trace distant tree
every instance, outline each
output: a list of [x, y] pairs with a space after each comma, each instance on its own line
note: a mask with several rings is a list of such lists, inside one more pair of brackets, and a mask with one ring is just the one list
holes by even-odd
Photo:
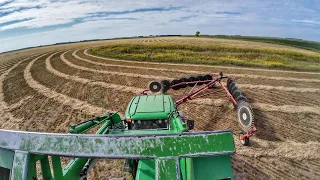
[[198, 30], [195, 34], [196, 37], [199, 37], [200, 33]]

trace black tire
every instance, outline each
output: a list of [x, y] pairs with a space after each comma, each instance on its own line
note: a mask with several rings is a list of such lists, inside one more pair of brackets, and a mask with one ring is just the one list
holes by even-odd
[[170, 88], [170, 81], [166, 80], [162, 80], [164, 81], [161, 81], [163, 88], [163, 94], [167, 92]]
[[[206, 80], [204, 76], [199, 76], [196, 78], [200, 80], [198, 81], [205, 81]], [[202, 83], [198, 83], [197, 85], [203, 85], [205, 83], [200, 82]]]
[[[198, 78], [194, 77], [189, 77], [188, 80], [189, 78], [190, 82], [193, 82], [198, 81]], [[195, 86], [195, 84], [189, 84], [190, 88], [191, 87]]]
[[227, 86], [229, 91], [230, 91], [230, 89], [236, 84], [233, 80], [232, 82], [229, 82], [231, 83]]
[[181, 83], [181, 81], [176, 79], [171, 82], [171, 87], [173, 90], [178, 90], [182, 87], [180, 85], [178, 86], [172, 87], [173, 86], [177, 84]]
[[244, 101], [240, 101], [237, 105], [237, 117], [239, 124], [240, 127], [246, 132], [250, 131], [253, 127], [254, 121], [254, 115], [251, 107], [249, 103]]
[[213, 80], [213, 79], [212, 75], [208, 74], [204, 76], [205, 80]]
[[240, 143], [244, 146], [249, 146], [250, 144], [249, 138], [247, 137], [245, 137], [242, 141], [241, 139], [241, 135], [242, 137], [245, 133], [244, 132], [240, 132], [239, 135], [239, 139]]
[[227, 82], [227, 86], [228, 88], [233, 81], [234, 83], [234, 79], [230, 78], [228, 78]]
[[232, 91], [233, 91], [238, 88], [235, 83], [236, 82], [232, 82], [228, 88], [229, 92], [232, 93]]
[[157, 81], [154, 81], [150, 83], [149, 86], [149, 90], [152, 92], [157, 93], [155, 92], [160, 92], [160, 91], [162, 88], [162, 84], [161, 83]]
[[236, 91], [240, 91], [241, 92], [239, 88], [235, 85], [230, 89], [229, 93], [230, 92], [232, 94]]
[[235, 98], [235, 99], [242, 95], [241, 91], [238, 89], [236, 91], [235, 89], [232, 93], [233, 98]]
[[236, 98], [235, 99], [237, 103], [238, 103], [243, 101], [248, 102], [247, 98], [241, 94], [241, 95]]
[[[189, 79], [187, 78], [181, 78], [180, 81], [183, 82], [189, 82]], [[185, 88], [189, 85], [186, 84], [184, 84], [180, 86], [182, 87], [180, 88]]]

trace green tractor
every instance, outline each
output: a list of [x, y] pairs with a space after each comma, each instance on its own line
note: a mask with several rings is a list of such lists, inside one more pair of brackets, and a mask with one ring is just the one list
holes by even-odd
[[[89, 172], [99, 158], [110, 158], [125, 159], [124, 170], [130, 172], [135, 180], [162, 180], [179, 179], [183, 180], [222, 179], [233, 179], [232, 167], [230, 157], [235, 151], [232, 131], [228, 130], [208, 132], [188, 132], [194, 128], [194, 121], [186, 118], [182, 112], [178, 110], [178, 106], [184, 102], [198, 97], [202, 97], [205, 90], [222, 90], [228, 95], [235, 106], [237, 111], [239, 123], [245, 131], [238, 136], [243, 145], [248, 145], [249, 139], [255, 130], [253, 123], [253, 115], [250, 107], [246, 100], [237, 87], [233, 79], [229, 78], [226, 87], [220, 81], [226, 77], [221, 72], [217, 77], [210, 75], [186, 78], [170, 81], [166, 80], [151, 82], [148, 89], [155, 94], [147, 94], [146, 91], [132, 99], [127, 108], [123, 118], [116, 112], [110, 112], [98, 117], [71, 126], [69, 134], [41, 133], [0, 130], [0, 179], [10, 179], [14, 180], [23, 179], [32, 180], [37, 178], [37, 173], [41, 170], [42, 179], [72, 179], [86, 179]], [[192, 90], [185, 96], [175, 101], [165, 92], [170, 89], [177, 90], [192, 85]], [[73, 157], [66, 167], [61, 166], [61, 157]], [[96, 126], [100, 126], [95, 135], [83, 134]], [[37, 171], [36, 162], [40, 162], [41, 168]], [[195, 90], [196, 85], [202, 85], [199, 89]]]

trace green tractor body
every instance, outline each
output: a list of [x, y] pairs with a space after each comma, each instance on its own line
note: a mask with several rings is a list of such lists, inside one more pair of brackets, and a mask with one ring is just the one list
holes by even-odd
[[[138, 134], [167, 134], [187, 132], [188, 130], [184, 117], [179, 117], [183, 115], [177, 111], [172, 98], [168, 95], [141, 95], [133, 98], [129, 104], [125, 114], [125, 119], [131, 120], [132, 130], [127, 132]], [[232, 178], [232, 171], [230, 157], [229, 155], [222, 155], [220, 156], [185, 158], [181, 158], [179, 161], [179, 166], [182, 177], [181, 179], [189, 180], [200, 179], [217, 179]], [[135, 175], [135, 180], [151, 180], [155, 179], [156, 172], [155, 174], [156, 165], [155, 160], [130, 160], [129, 162], [131, 173]], [[178, 151], [174, 145], [172, 149]], [[231, 144], [232, 146], [233, 142], [225, 142]], [[188, 142], [191, 143], [198, 143], [196, 142]]]
[[[140, 95], [133, 98], [129, 104], [123, 118], [117, 113], [108, 113], [90, 120], [71, 126], [69, 134], [38, 133], [0, 130], [0, 179], [24, 179], [33, 180], [37, 175], [36, 162], [40, 162], [42, 179], [86, 179], [88, 173], [98, 158], [111, 158], [126, 159], [125, 170], [130, 172], [135, 180], [168, 179], [196, 180], [209, 179], [233, 179], [230, 155], [236, 152], [231, 131], [199, 132], [187, 132], [193, 128], [193, 121], [187, 119], [177, 109], [173, 100], [169, 95], [161, 94], [157, 95]], [[62, 156], [74, 157], [66, 167], [62, 167], [60, 160]], [[95, 135], [83, 134], [97, 126], [101, 126]]]

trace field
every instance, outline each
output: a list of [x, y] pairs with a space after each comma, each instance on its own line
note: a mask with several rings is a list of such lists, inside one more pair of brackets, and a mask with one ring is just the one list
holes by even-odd
[[226, 39], [243, 40], [254, 41], [261, 42], [265, 42], [269, 43], [287, 45], [292, 46], [300, 48], [312, 50], [320, 52], [320, 42], [307, 41], [303, 40], [288, 38], [281, 38], [263, 37], [245, 36], [229, 36], [221, 35], [217, 35], [215, 36], [208, 36], [210, 37]]
[[[118, 109], [122, 114], [131, 98], [147, 87], [149, 82], [156, 79], [170, 79], [191, 74], [201, 74], [209, 72], [223, 72], [228, 75], [235, 77], [242, 90], [248, 97], [253, 107], [258, 131], [252, 139], [252, 145], [248, 147], [240, 146], [237, 135], [239, 130], [233, 108], [224, 95], [202, 98], [185, 104], [180, 107], [190, 118], [195, 120], [195, 131], [210, 131], [222, 129], [233, 129], [237, 153], [232, 156], [233, 169], [236, 179], [317, 179], [320, 175], [320, 121], [320, 73], [282, 70], [273, 70], [260, 68], [253, 68], [228, 66], [221, 64], [215, 66], [179, 64], [151, 62], [145, 61], [139, 63], [138, 58], [133, 61], [105, 58], [89, 54], [89, 49], [101, 46], [113, 46], [120, 47], [127, 44], [131, 45], [152, 46], [163, 44], [167, 46], [178, 44], [204, 46], [231, 46], [235, 48], [252, 48], [264, 51], [282, 51], [294, 54], [303, 54], [303, 57], [320, 56], [317, 52], [300, 48], [266, 43], [224, 39], [206, 38], [169, 37], [147, 38], [100, 41], [52, 46], [0, 54], [0, 129], [6, 129], [45, 132], [52, 132], [67, 133], [70, 124], [83, 120], [112, 109]], [[127, 176], [122, 171], [122, 160], [101, 160], [90, 175], [91, 179], [104, 179]], [[178, 97], [185, 92], [168, 91], [174, 97]], [[320, 65], [318, 60], [314, 66]]]

